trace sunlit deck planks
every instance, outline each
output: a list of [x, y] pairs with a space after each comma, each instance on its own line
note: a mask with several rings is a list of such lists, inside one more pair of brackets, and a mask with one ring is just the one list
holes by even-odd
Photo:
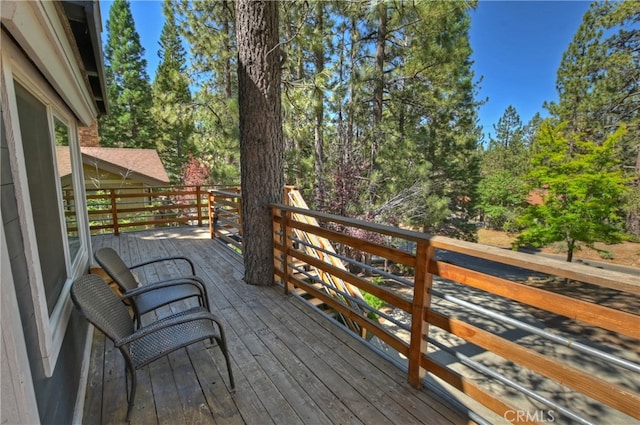
[[[241, 258], [210, 239], [206, 228], [167, 228], [151, 231], [126, 233], [119, 236], [98, 236], [93, 239], [94, 248], [111, 245], [130, 264], [152, 257], [186, 254], [196, 262], [197, 272], [207, 282], [213, 310], [225, 321], [237, 388], [235, 395], [228, 393], [228, 379], [220, 351], [208, 343], [201, 343], [175, 353], [138, 372], [138, 391], [131, 424], [179, 423], [316, 424], [405, 424], [416, 423], [435, 424], [468, 423], [466, 419], [427, 393], [410, 388], [403, 372], [296, 299], [286, 297], [276, 288], [262, 288], [243, 284]], [[97, 332], [94, 337], [83, 423], [102, 424], [124, 422], [126, 411], [124, 367], [120, 353]], [[154, 279], [168, 271], [156, 268], [145, 272], [141, 279]], [[158, 314], [168, 314], [172, 311], [167, 307]], [[172, 310], [182, 307], [174, 304]]]

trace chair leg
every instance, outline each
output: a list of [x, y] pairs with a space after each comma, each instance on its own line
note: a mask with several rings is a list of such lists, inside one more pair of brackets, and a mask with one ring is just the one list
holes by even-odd
[[[199, 305], [207, 309], [207, 311], [211, 312], [211, 310], [208, 298], [206, 294], [206, 293], [198, 297], [199, 303]], [[211, 344], [215, 346], [217, 340], [213, 337], [209, 339], [211, 343]]]
[[223, 354], [225, 358], [227, 368], [229, 377], [231, 392], [235, 392], [235, 384], [232, 371], [225, 335], [222, 327], [219, 327], [220, 334], [220, 338], [219, 345]]
[[126, 421], [129, 422], [131, 413], [134, 403], [137, 383], [136, 372], [132, 367], [127, 367], [127, 371], [131, 374], [131, 391], [128, 398], [128, 408], [126, 416]]

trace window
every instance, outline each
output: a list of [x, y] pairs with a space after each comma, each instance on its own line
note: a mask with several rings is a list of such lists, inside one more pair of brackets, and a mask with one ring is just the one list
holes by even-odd
[[[61, 350], [73, 307], [69, 294], [72, 281], [87, 271], [91, 257], [81, 155], [77, 134], [77, 125], [92, 122], [98, 112], [76, 54], [73, 39], [68, 39], [58, 8], [46, 1], [33, 8], [16, 1], [15, 19], [2, 15], [2, 42], [0, 66], [2, 117], [6, 135], [6, 154], [3, 158], [3, 179], [12, 183], [3, 191], [14, 200], [11, 233], [6, 239], [7, 251], [21, 254], [10, 265], [20, 272], [12, 274], [23, 325], [31, 363], [39, 352], [45, 377], [53, 375]], [[14, 36], [6, 36], [5, 22]], [[20, 47], [14, 40], [21, 40]]]
[[8, 239], [9, 249], [24, 251], [24, 269], [19, 273], [23, 278], [15, 281], [19, 302], [28, 303], [31, 299], [31, 305], [23, 304], [22, 311], [35, 321], [37, 340], [45, 376], [51, 376], [55, 368], [73, 306], [69, 294], [72, 281], [86, 271], [90, 260], [90, 240], [88, 232], [80, 150], [78, 143], [76, 118], [54, 90], [14, 48], [0, 53], [11, 58], [3, 63], [3, 76], [9, 76], [2, 90], [8, 100], [7, 109], [12, 137], [7, 137], [10, 163], [21, 237]]
[[63, 237], [60, 227], [61, 219], [57, 196], [58, 190], [56, 182], [57, 177], [55, 173], [56, 165], [52, 148], [47, 109], [45, 105], [18, 83], [14, 83], [18, 116], [24, 152], [24, 160], [25, 164], [38, 252], [49, 314], [51, 315], [67, 279], [67, 263], [65, 257]]
[[68, 125], [59, 118], [54, 116], [54, 123], [55, 151], [58, 176], [60, 180], [62, 207], [69, 251], [69, 262], [73, 263], [79, 252], [81, 242], [79, 236], [79, 232], [78, 219], [76, 207], [76, 199], [74, 188], [72, 153], [70, 145], [70, 134]]

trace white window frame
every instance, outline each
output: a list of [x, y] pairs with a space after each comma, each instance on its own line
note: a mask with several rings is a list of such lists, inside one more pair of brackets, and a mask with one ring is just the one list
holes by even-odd
[[[47, 377], [52, 376], [60, 351], [72, 309], [72, 304], [69, 294], [72, 281], [86, 271], [89, 263], [90, 241], [84, 191], [84, 180], [81, 155], [77, 135], [77, 121], [69, 109], [47, 82], [17, 47], [5, 37], [2, 50], [2, 100], [7, 110], [5, 127], [12, 166], [12, 171], [28, 269], [39, 346], [43, 369]], [[63, 243], [68, 277], [50, 315], [49, 316], [33, 219], [25, 165], [25, 158], [20, 130], [15, 93], [14, 79], [46, 106], [51, 139], [49, 146], [55, 153], [55, 145], [53, 129], [53, 118], [54, 114], [69, 127], [71, 157], [72, 161], [72, 176], [76, 201], [80, 242], [80, 249], [73, 263], [69, 262], [69, 253], [67, 235], [63, 234]], [[60, 231], [67, 233], [64, 221], [60, 184], [57, 180], [57, 205], [61, 216]]]
[[[83, 166], [79, 144], [77, 125], [73, 118], [59, 111], [55, 106], [49, 114], [50, 132], [53, 138], [52, 142], [53, 156], [55, 159], [57, 154], [55, 147], [55, 119], [67, 126], [68, 132], [70, 156], [72, 172], [72, 181], [78, 231], [78, 238], [80, 242], [80, 247], [78, 252], [74, 258], [70, 258], [70, 252], [67, 234], [63, 234], [64, 238], [64, 244], [65, 256], [67, 264], [67, 276], [78, 276], [84, 271], [82, 259], [83, 247], [86, 251], [86, 241], [89, 236], [87, 232], [88, 227], [85, 212], [87, 207], [78, 207], [85, 205], [84, 200], [85, 193], [82, 187], [84, 184], [84, 177], [81, 179], [77, 178], [76, 174], [83, 170]], [[64, 206], [64, 202], [61, 197], [58, 200], [59, 205], [61, 229], [69, 233], [66, 224]], [[56, 179], [57, 194], [62, 194], [62, 188], [60, 180]], [[58, 169], [58, 160], [54, 166], [57, 175], [61, 175]]]

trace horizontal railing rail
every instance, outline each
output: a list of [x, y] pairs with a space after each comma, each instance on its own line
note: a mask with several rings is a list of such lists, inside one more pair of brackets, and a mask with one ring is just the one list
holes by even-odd
[[[559, 417], [579, 423], [603, 422], [624, 423], [640, 419], [640, 354], [637, 349], [640, 338], [640, 279], [638, 275], [572, 263], [540, 255], [530, 254], [425, 234], [275, 203], [272, 208], [276, 279], [289, 294], [299, 288], [328, 307], [364, 330], [361, 335], [371, 343], [397, 353], [397, 361], [406, 363], [409, 383], [417, 387], [427, 382], [464, 394], [507, 420], [525, 423], [543, 423]], [[349, 283], [378, 300], [383, 306], [364, 305], [345, 292], [332, 297], [318, 274], [328, 274]], [[328, 239], [335, 245], [333, 256], [346, 266], [339, 267], [307, 253], [314, 238], [301, 239], [295, 236], [299, 232]], [[313, 217], [319, 224], [314, 226], [300, 217]], [[356, 309], [347, 299], [360, 305]]]
[[[111, 233], [118, 235], [121, 231], [134, 230], [140, 230], [154, 227], [188, 225], [202, 226], [208, 222], [207, 203], [208, 191], [214, 186], [185, 186], [141, 187], [126, 186], [119, 188], [97, 189], [86, 189], [86, 196], [90, 230], [92, 234]], [[69, 227], [70, 232], [78, 230]]]

